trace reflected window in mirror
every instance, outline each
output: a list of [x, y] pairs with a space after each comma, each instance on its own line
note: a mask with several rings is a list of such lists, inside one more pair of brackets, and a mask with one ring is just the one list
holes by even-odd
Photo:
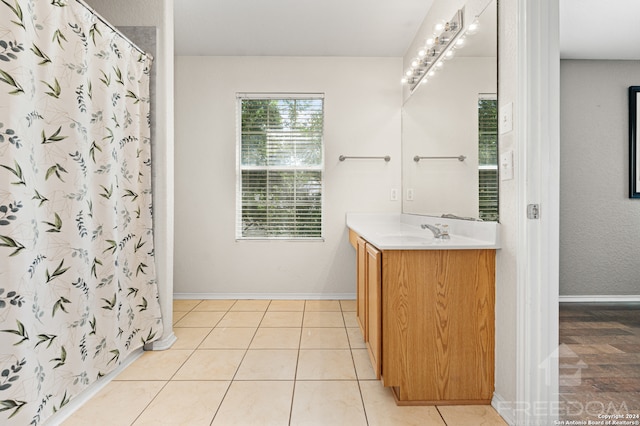
[[498, 221], [498, 199], [499, 195], [498, 174], [498, 129], [497, 94], [480, 94], [478, 100], [478, 183], [479, 205], [479, 218], [485, 221]]

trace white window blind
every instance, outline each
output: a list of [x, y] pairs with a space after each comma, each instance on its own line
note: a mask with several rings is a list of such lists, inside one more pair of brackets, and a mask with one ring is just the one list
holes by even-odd
[[478, 165], [479, 183], [479, 216], [482, 220], [491, 221], [498, 221], [499, 196], [498, 173], [498, 146], [497, 148], [498, 136], [497, 97], [493, 94], [480, 94], [478, 102], [478, 118], [479, 126], [478, 130], [479, 138], [479, 161]]
[[236, 239], [322, 239], [323, 158], [323, 95], [247, 95], [238, 95], [238, 151], [237, 216]]

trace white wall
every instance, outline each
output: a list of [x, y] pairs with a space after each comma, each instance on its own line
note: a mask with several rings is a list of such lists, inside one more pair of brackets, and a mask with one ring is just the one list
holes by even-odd
[[[175, 291], [178, 297], [353, 297], [355, 293], [355, 252], [348, 242], [345, 213], [349, 211], [400, 212], [400, 201], [390, 201], [390, 188], [400, 188], [400, 121], [401, 93], [398, 76], [402, 73], [400, 58], [207, 57], [177, 57], [175, 91], [176, 125], [176, 216]], [[236, 92], [320, 92], [325, 94], [325, 133], [324, 242], [235, 241], [236, 127]], [[337, 161], [340, 154], [362, 156], [391, 155], [390, 163], [379, 160], [357, 160]]]
[[87, 0], [87, 4], [114, 26], [154, 26], [158, 28], [157, 49], [153, 64], [156, 72], [156, 141], [154, 141], [154, 157], [152, 164], [156, 178], [155, 184], [154, 229], [156, 268], [163, 319], [164, 331], [162, 341], [172, 336], [173, 267], [173, 134], [174, 116], [172, 99], [174, 78], [173, 29], [173, 0], [138, 0], [134, 2], [127, 0]]
[[[403, 213], [438, 215], [450, 213], [466, 217], [479, 217], [478, 182], [478, 104], [479, 94], [495, 93], [497, 86], [497, 62], [495, 57], [455, 57], [447, 62], [443, 70], [426, 84], [421, 86], [403, 105], [402, 139], [403, 149], [403, 184], [405, 191], [410, 188], [414, 190], [414, 201], [403, 201]], [[412, 159], [416, 156], [466, 156], [464, 163], [454, 159], [439, 160], [427, 159], [416, 162]]]
[[629, 176], [628, 87], [640, 84], [640, 61], [616, 61], [562, 60], [561, 65], [561, 173], [560, 248], [560, 292], [561, 296], [626, 295], [639, 295], [637, 267], [640, 256], [640, 200], [628, 198]]

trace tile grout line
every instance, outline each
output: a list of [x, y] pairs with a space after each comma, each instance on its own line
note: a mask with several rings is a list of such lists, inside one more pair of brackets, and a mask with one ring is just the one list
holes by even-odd
[[304, 320], [306, 312], [306, 305], [307, 301], [305, 299], [303, 307], [303, 313], [301, 322], [300, 327], [301, 331], [298, 343], [296, 363], [296, 366], [293, 379], [293, 386], [289, 414], [288, 425], [291, 426], [292, 417], [295, 398], [295, 394], [297, 382], [297, 375], [299, 364], [300, 353], [304, 327]]

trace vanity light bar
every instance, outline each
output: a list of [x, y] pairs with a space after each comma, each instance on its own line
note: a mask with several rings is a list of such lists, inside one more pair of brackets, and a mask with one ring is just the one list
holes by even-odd
[[453, 17], [446, 23], [436, 25], [435, 30], [438, 34], [426, 40], [425, 46], [418, 51], [417, 58], [413, 60], [410, 67], [405, 73], [402, 82], [410, 85], [412, 91], [421, 83], [425, 76], [433, 74], [432, 68], [442, 66], [442, 61], [446, 54], [454, 48], [456, 40], [461, 33], [463, 28], [463, 21], [464, 9], [459, 9]]

